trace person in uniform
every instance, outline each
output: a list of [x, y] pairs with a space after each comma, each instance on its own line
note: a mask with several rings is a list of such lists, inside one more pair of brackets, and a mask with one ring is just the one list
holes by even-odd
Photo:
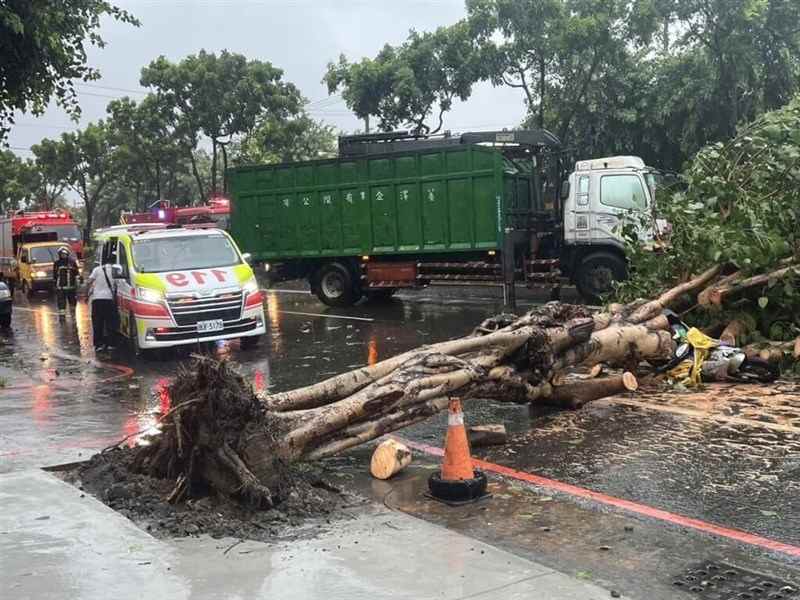
[[68, 248], [62, 247], [58, 249], [58, 257], [53, 266], [53, 280], [57, 298], [57, 303], [59, 314], [63, 315], [68, 301], [74, 310], [76, 302], [76, 295], [79, 277], [79, 270], [77, 262], [72, 256]]

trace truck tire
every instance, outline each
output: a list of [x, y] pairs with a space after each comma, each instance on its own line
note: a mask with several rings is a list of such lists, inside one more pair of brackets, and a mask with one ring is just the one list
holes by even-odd
[[0, 328], [8, 329], [11, 325], [12, 315], [13, 314], [9, 313], [8, 314], [0, 315]]
[[394, 294], [395, 294], [398, 288], [384, 288], [378, 289], [366, 290], [366, 297], [369, 302], [382, 303], [389, 302]]
[[622, 258], [614, 254], [606, 252], [596, 252], [588, 255], [582, 259], [576, 273], [575, 282], [577, 288], [582, 297], [589, 303], [597, 304], [601, 302], [604, 295], [613, 292], [613, 283], [627, 278], [627, 266]]
[[328, 306], [335, 307], [352, 306], [361, 296], [356, 292], [351, 271], [344, 264], [337, 262], [333, 262], [323, 266], [313, 275], [312, 288], [319, 300]]

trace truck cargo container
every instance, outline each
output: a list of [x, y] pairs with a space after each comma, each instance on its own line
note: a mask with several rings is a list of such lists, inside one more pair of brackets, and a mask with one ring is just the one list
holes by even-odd
[[[307, 278], [319, 299], [330, 305], [348, 305], [365, 296], [389, 296], [396, 288], [442, 283], [502, 283], [513, 302], [514, 282], [557, 285], [566, 276], [588, 297], [595, 298], [610, 289], [611, 281], [625, 276], [624, 246], [617, 232], [610, 231], [630, 208], [644, 213], [653, 205], [643, 162], [635, 157], [615, 157], [580, 163], [576, 172], [567, 177], [557, 138], [545, 130], [477, 133], [429, 138], [400, 133], [342, 137], [339, 158], [298, 163], [239, 167], [226, 172], [232, 200], [231, 231], [238, 243], [268, 270], [272, 279]], [[622, 208], [602, 202], [601, 179], [619, 175], [636, 180], [605, 180], [606, 196], [625, 195]]]

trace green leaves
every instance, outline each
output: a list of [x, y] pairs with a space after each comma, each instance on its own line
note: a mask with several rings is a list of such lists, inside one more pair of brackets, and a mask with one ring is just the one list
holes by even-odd
[[[800, 222], [797, 217], [800, 204], [800, 188], [787, 173], [797, 166], [800, 143], [792, 133], [800, 128], [800, 96], [781, 109], [770, 113], [741, 128], [738, 135], [726, 143], [713, 144], [700, 151], [684, 172], [685, 193], [669, 196], [657, 195], [658, 209], [673, 228], [669, 248], [659, 261], [630, 244], [632, 279], [621, 286], [620, 291], [625, 298], [641, 295], [648, 296], [667, 285], [715, 264], [732, 264], [747, 276], [777, 270], [784, 259], [797, 259], [800, 248]], [[800, 296], [797, 292], [797, 279], [794, 273], [790, 278], [772, 280], [749, 296], [745, 296], [741, 310], [764, 316], [776, 310], [799, 315]]]
[[39, 0], [6, 0], [0, 7], [0, 109], [0, 143], [2, 143], [13, 121], [13, 111], [31, 112], [41, 114], [52, 97], [76, 120], [80, 112], [72, 80], [90, 81], [99, 78], [99, 73], [86, 65], [86, 44], [103, 47], [103, 41], [97, 32], [101, 16], [110, 16], [116, 20], [138, 26], [138, 21], [127, 12], [103, 0], [63, 0], [56, 3]]
[[[480, 77], [481, 64], [477, 53], [474, 32], [466, 21], [461, 21], [451, 26], [440, 28], [431, 33], [411, 32], [406, 42], [397, 47], [386, 45], [373, 60], [365, 58], [357, 63], [351, 63], [342, 55], [337, 63], [329, 63], [323, 80], [331, 94], [340, 90], [347, 106], [361, 119], [377, 115], [380, 129], [389, 130], [402, 126], [409, 126], [417, 130], [435, 132], [443, 127], [443, 114], [450, 110], [454, 99], [466, 100], [471, 94], [472, 86]], [[431, 124], [426, 122], [433, 113], [435, 119]]]

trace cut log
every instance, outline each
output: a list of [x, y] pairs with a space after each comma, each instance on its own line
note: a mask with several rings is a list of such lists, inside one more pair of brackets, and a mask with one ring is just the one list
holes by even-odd
[[591, 367], [587, 378], [593, 379], [598, 377], [602, 374], [604, 370], [604, 366], [599, 363]]
[[567, 384], [553, 388], [550, 397], [544, 401], [563, 408], [576, 409], [581, 407], [587, 403], [602, 398], [618, 394], [627, 391], [635, 391], [638, 387], [638, 382], [635, 376], [628, 371], [621, 375], [599, 379], [585, 380]]
[[757, 358], [775, 364], [780, 364], [788, 356], [793, 356], [797, 346], [797, 340], [785, 342], [769, 341], [756, 343], [745, 346], [743, 349], [748, 358]]
[[713, 305], [712, 300], [720, 289], [733, 285], [742, 278], [741, 272], [737, 271], [720, 279], [700, 292], [697, 297], [697, 301], [699, 305], [706, 308]]
[[370, 471], [373, 477], [383, 480], [388, 479], [402, 470], [411, 463], [412, 457], [411, 450], [405, 445], [394, 439], [387, 439], [379, 444], [372, 455], [370, 466]]
[[486, 425], [471, 426], [467, 428], [467, 433], [470, 445], [473, 447], [480, 447], [496, 445], [504, 445], [507, 441], [507, 433], [504, 424], [490, 424]]
[[742, 320], [738, 319], [734, 319], [723, 329], [719, 339], [726, 344], [730, 346], [737, 347], [741, 345], [742, 338], [748, 331], [747, 324]]

